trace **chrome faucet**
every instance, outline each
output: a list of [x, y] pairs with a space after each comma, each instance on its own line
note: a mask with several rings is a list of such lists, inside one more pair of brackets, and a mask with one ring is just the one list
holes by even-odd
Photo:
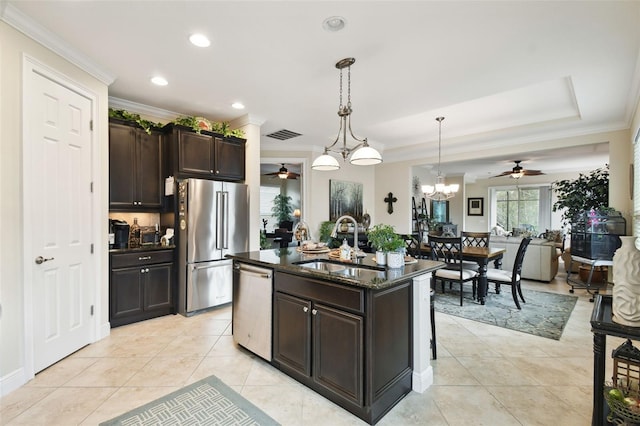
[[358, 224], [356, 220], [352, 216], [348, 215], [343, 215], [336, 220], [335, 224], [331, 233], [331, 237], [336, 238], [337, 236], [338, 228], [341, 222], [346, 219], [351, 221], [354, 225], [354, 257], [357, 257], [359, 253], [358, 246]]

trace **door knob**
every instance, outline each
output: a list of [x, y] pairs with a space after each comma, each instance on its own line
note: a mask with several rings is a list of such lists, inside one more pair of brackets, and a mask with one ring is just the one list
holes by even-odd
[[41, 256], [39, 256], [35, 258], [35, 263], [37, 264], [41, 264], [47, 261], [53, 260], [54, 259], [53, 257], [49, 258], [45, 258]]

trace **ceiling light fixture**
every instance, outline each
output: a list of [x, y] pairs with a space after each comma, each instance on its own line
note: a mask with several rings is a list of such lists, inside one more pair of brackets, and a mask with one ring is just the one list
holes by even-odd
[[281, 179], [287, 179], [289, 174], [288, 171], [288, 169], [283, 164], [281, 168], [280, 168], [277, 176]]
[[240, 102], [235, 102], [230, 106], [235, 109], [241, 110], [245, 108], [244, 104], [243, 104]]
[[346, 22], [345, 18], [338, 16], [332, 16], [324, 20], [322, 25], [325, 30], [331, 32], [336, 32], [345, 28]]
[[[329, 155], [329, 152], [340, 153], [345, 161], [350, 154], [350, 163], [356, 165], [374, 165], [382, 162], [381, 154], [376, 150], [368, 145], [367, 138], [361, 139], [354, 136], [351, 126], [350, 117], [352, 112], [351, 103], [351, 96], [350, 92], [351, 88], [350, 69], [351, 65], [355, 62], [355, 58], [345, 58], [336, 63], [336, 68], [340, 69], [340, 100], [338, 112], [340, 119], [340, 125], [338, 134], [334, 142], [330, 145], [324, 148], [324, 153], [315, 159], [312, 165], [312, 169], [322, 171], [330, 171], [337, 170], [341, 167], [335, 157]], [[343, 91], [343, 69], [347, 68], [347, 104], [343, 105], [342, 95]], [[349, 134], [350, 138], [359, 143], [352, 148], [347, 148], [347, 134]], [[341, 139], [343, 143], [342, 148], [336, 149], [333, 148]]]
[[156, 76], [151, 78], [151, 82], [156, 85], [159, 86], [164, 86], [168, 85], [168, 81], [164, 78], [159, 76]]
[[459, 189], [459, 185], [457, 184], [446, 185], [440, 169], [441, 157], [441, 124], [445, 117], [437, 117], [436, 120], [439, 124], [438, 147], [438, 173], [435, 186], [431, 185], [422, 185], [422, 192], [424, 193], [425, 197], [437, 201], [442, 201], [454, 197]]
[[209, 47], [210, 45], [210, 40], [204, 35], [199, 33], [195, 33], [190, 36], [189, 39], [192, 44], [198, 47]]

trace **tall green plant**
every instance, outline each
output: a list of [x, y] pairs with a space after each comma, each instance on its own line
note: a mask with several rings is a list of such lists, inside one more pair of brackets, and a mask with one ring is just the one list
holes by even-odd
[[277, 217], [278, 223], [285, 221], [291, 221], [292, 219], [291, 215], [294, 210], [290, 203], [291, 203], [292, 197], [283, 194], [279, 194], [274, 197], [272, 210], [273, 216]]
[[593, 170], [587, 174], [580, 173], [578, 179], [556, 181], [552, 183], [552, 189], [557, 193], [557, 200], [553, 205], [553, 212], [564, 209], [561, 219], [564, 225], [570, 224], [580, 213], [592, 210], [604, 212], [612, 210], [608, 207], [609, 193], [609, 166], [607, 163], [604, 167]]

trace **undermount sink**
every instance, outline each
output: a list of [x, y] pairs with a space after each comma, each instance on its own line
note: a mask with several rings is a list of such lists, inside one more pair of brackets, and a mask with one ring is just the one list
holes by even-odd
[[316, 259], [316, 260], [297, 262], [295, 264], [301, 267], [332, 273], [349, 277], [358, 277], [363, 275], [361, 274], [370, 274], [386, 270], [383, 268], [369, 266], [348, 264], [344, 264], [336, 263], [321, 259]]
[[296, 263], [298, 265], [302, 267], [314, 269], [323, 271], [332, 272], [342, 271], [342, 270], [346, 269], [346, 265], [332, 263], [316, 260], [313, 261]]

